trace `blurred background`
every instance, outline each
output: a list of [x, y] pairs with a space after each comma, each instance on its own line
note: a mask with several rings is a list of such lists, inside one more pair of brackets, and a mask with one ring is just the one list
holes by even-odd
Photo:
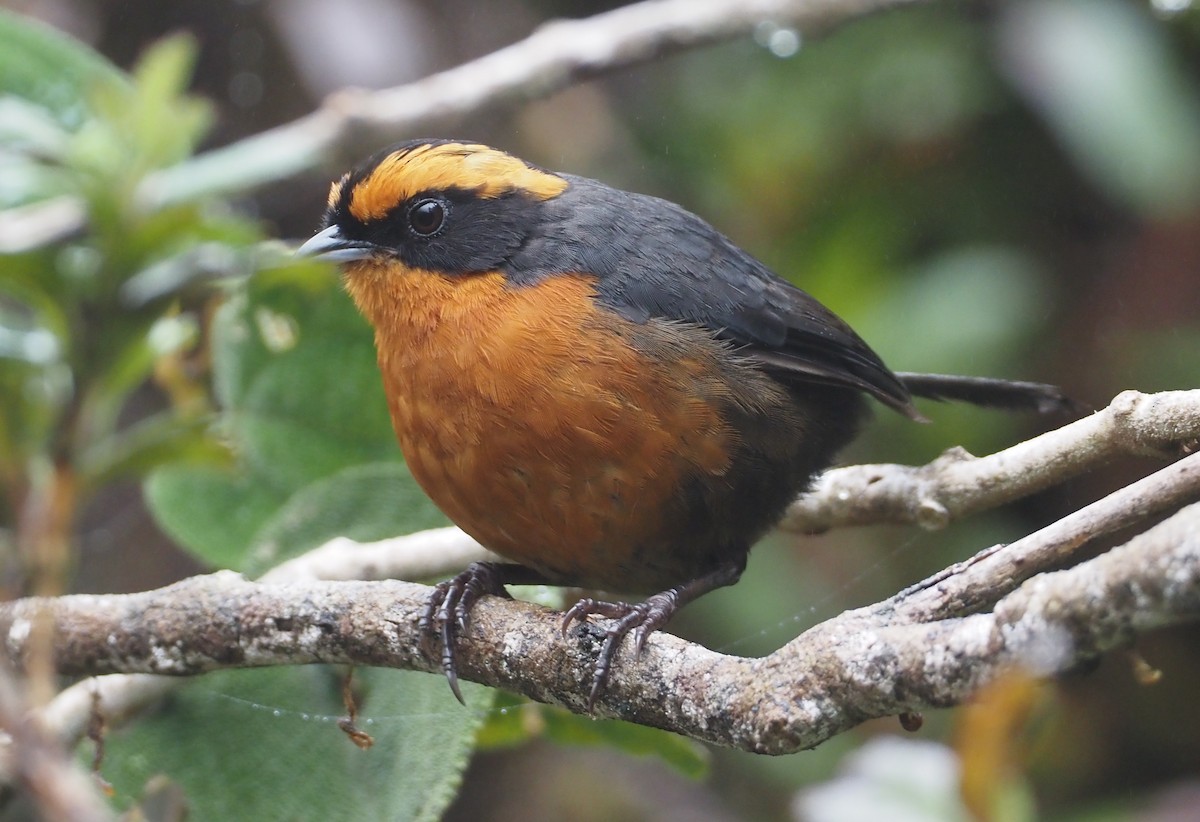
[[[1102, 408], [1118, 391], [1196, 388], [1200, 376], [1200, 16], [1186, 0], [1031, 0], [1018, 3], [933, 3], [870, 17], [828, 32], [796, 31], [764, 20], [751, 38], [690, 52], [569, 88], [548, 98], [511, 102], [477, 117], [438, 124], [428, 136], [459, 136], [495, 145], [534, 162], [680, 202], [845, 317], [894, 369], [987, 375], [1058, 383], [1077, 399]], [[126, 69], [166, 33], [189, 32], [200, 48], [192, 90], [212, 102], [216, 116], [203, 148], [224, 145], [306, 114], [344, 86], [381, 88], [411, 81], [510, 44], [553, 17], [591, 14], [621, 4], [458, 0], [208, 0], [201, 2], [35, 0], [2, 4], [67, 32]], [[921, 733], [904, 737], [893, 761], [934, 773], [953, 766], [903, 746], [916, 740], [945, 742], [965, 757], [973, 746], [1009, 745], [1004, 777], [1042, 819], [1200, 819], [1200, 636], [1195, 627], [1149, 636], [1138, 650], [1164, 677], [1154, 686], [1139, 685], [1129, 659], [1119, 654], [1060, 682], [1035, 689], [1010, 712], [995, 708], [1006, 728], [986, 732], [964, 711], [931, 712]], [[777, 759], [712, 749], [708, 777], [691, 781], [653, 758], [539, 741], [475, 754], [448, 819], [853, 819], [852, 810], [870, 793], [829, 789], [846, 781], [847, 757], [902, 734], [895, 721], [872, 722], [813, 751]], [[1151, 470], [1155, 463], [1130, 459], [1027, 501], [930, 535], [905, 528], [854, 529], [815, 537], [772, 537], [756, 549], [742, 583], [704, 598], [673, 622], [672, 631], [727, 653], [763, 655], [822, 619], [878, 599], [991, 543], [1011, 540]], [[82, 513], [72, 590], [135, 591], [179, 578], [199, 567], [162, 534], [143, 508], [137, 482], [104, 487]], [[922, 406], [934, 424], [920, 427], [883, 411], [843, 460], [924, 462], [953, 444], [982, 455], [1032, 435], [1055, 423], [949, 406]], [[379, 144], [366, 135], [335, 164], [238, 197], [237, 209], [260, 220], [270, 236], [299, 241], [316, 230], [329, 181]]]

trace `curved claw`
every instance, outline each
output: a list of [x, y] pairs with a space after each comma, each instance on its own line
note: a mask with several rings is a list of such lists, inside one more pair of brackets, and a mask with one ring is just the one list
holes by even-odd
[[584, 622], [588, 616], [597, 615], [615, 620], [605, 631], [605, 640], [598, 654], [593, 671], [593, 681], [588, 700], [588, 711], [592, 713], [596, 701], [606, 688], [616, 655], [625, 637], [633, 631], [635, 643], [635, 657], [640, 656], [646, 640], [651, 633], [666, 624], [676, 607], [676, 599], [672, 590], [651, 597], [639, 604], [603, 601], [587, 598], [580, 600], [565, 613], [561, 625], [564, 637], [573, 622]]
[[442, 651], [441, 660], [443, 672], [453, 693], [459, 702], [465, 706], [465, 702], [458, 684], [455, 654], [456, 624], [452, 617], [463, 595], [464, 590], [470, 585], [470, 578], [464, 580], [462, 574], [451, 580], [437, 613], [437, 618], [441, 628]]
[[665, 625], [679, 608], [707, 592], [736, 582], [744, 567], [744, 553], [732, 561], [686, 583], [654, 595], [636, 605], [585, 598], [580, 600], [564, 614], [561, 627], [564, 636], [574, 622], [584, 622], [588, 616], [595, 614], [616, 620], [605, 630], [605, 640], [598, 655], [593, 671], [593, 682], [588, 701], [588, 712], [592, 713], [596, 701], [606, 688], [613, 661], [624, 637], [633, 631], [635, 658], [640, 657], [649, 636]]
[[565, 639], [572, 624], [577, 622], [581, 624], [586, 621], [588, 616], [594, 614], [609, 615], [608, 609], [622, 603], [610, 603], [590, 598], [582, 598], [565, 612], [560, 624], [561, 635]]
[[[470, 611], [477, 600], [485, 594], [508, 595], [505, 589], [505, 566], [482, 562], [474, 563], [458, 575], [437, 585], [422, 611], [418, 621], [418, 629], [424, 639], [440, 638], [441, 644], [440, 663], [451, 690], [460, 703], [465, 704], [457, 676], [456, 641], [459, 634], [466, 631], [470, 623]], [[434, 650], [423, 642], [423, 648], [428, 656], [434, 656]]]
[[422, 633], [429, 633], [432, 629], [437, 610], [444, 598], [450, 582], [446, 581], [437, 585], [427, 601], [425, 606], [422, 611], [418, 621], [418, 630]]

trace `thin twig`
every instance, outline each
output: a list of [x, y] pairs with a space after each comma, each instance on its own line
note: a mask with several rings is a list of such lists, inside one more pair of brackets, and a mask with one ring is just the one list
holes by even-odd
[[56, 822], [99, 822], [113, 818], [91, 779], [84, 773], [56, 735], [43, 726], [36, 715], [31, 714], [19, 683], [6, 663], [0, 663], [0, 728], [8, 738], [3, 754], [3, 768], [27, 794], [42, 818]]
[[994, 546], [902, 592], [887, 606], [898, 619], [926, 621], [975, 612], [988, 606], [1029, 578], [1066, 562], [1075, 551], [1088, 542], [1143, 522], [1153, 516], [1167, 512], [1200, 498], [1200, 453], [1196, 453], [1162, 469], [1062, 518], [1054, 523], [1010, 544]]

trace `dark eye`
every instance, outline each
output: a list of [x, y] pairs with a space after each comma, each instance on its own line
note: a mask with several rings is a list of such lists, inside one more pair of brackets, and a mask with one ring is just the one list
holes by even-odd
[[441, 201], [434, 199], [425, 199], [417, 202], [410, 207], [408, 214], [409, 225], [416, 234], [427, 237], [436, 234], [443, 226], [447, 211], [446, 205]]

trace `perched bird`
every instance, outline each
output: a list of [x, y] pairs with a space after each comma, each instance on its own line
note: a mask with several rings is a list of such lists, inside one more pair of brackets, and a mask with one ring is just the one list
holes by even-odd
[[332, 185], [322, 229], [300, 251], [342, 263], [347, 291], [374, 328], [377, 354], [394, 427], [411, 473], [451, 521], [510, 563], [478, 563], [436, 588], [421, 621], [425, 632], [442, 637], [442, 667], [458, 696], [454, 642], [476, 599], [509, 584], [543, 582], [649, 596], [638, 604], [582, 599], [564, 614], [562, 631], [594, 614], [612, 619], [594, 669], [589, 708], [603, 690], [622, 639], [632, 631], [637, 649], [685, 603], [739, 579], [750, 548], [855, 434], [867, 413], [866, 395], [915, 420], [912, 394], [1010, 407], [1057, 408], [1066, 400], [1050, 385], [891, 372], [848, 325], [806, 293], [775, 275], [700, 218], [663, 199], [617, 190], [590, 179], [544, 170], [494, 148], [462, 141], [422, 139], [386, 147]]

